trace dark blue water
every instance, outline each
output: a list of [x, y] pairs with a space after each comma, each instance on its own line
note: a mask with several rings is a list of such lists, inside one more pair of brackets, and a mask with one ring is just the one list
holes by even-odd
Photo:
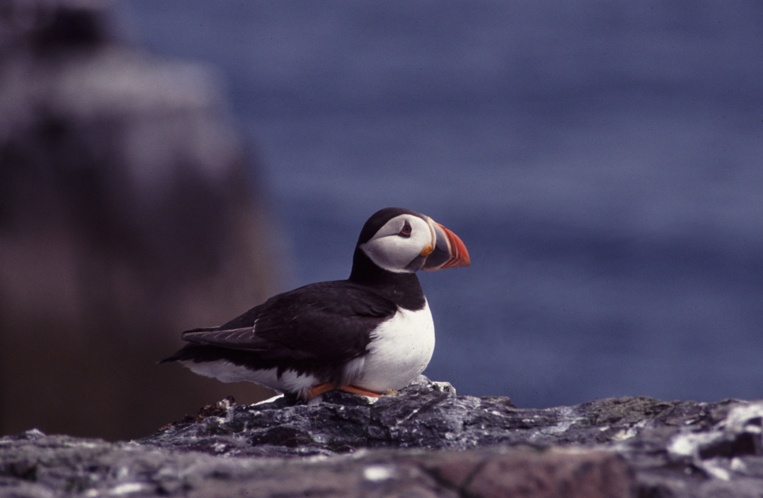
[[555, 4], [530, 1], [410, 2], [131, 0], [126, 3], [127, 26], [137, 42], [158, 54], [210, 64], [227, 84], [234, 116], [267, 169], [258, 175], [267, 188], [295, 271], [284, 287], [347, 276], [358, 230], [368, 215], [383, 206], [399, 205], [425, 212], [460, 234], [472, 254], [473, 267], [422, 275], [438, 330], [438, 345], [427, 375], [452, 382], [461, 393], [510, 395], [518, 405], [541, 406], [584, 401], [599, 397], [633, 395], [710, 400], [728, 397], [763, 397], [763, 5], [759, 1], [619, 2], [588, 0]]

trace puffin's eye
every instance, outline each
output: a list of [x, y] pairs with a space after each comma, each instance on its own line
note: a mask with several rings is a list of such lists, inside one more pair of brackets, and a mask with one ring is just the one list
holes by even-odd
[[412, 228], [409, 222], [406, 220], [404, 225], [400, 231], [398, 235], [403, 237], [408, 238], [411, 236], [412, 232]]

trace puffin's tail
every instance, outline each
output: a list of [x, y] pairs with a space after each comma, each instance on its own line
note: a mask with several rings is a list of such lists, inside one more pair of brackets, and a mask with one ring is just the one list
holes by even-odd
[[[188, 344], [183, 347], [173, 354], [165, 358], [158, 361], [157, 364], [169, 363], [179, 361], [191, 359], [189, 357], [189, 349], [197, 349], [191, 347], [192, 345]], [[207, 328], [198, 328], [185, 331], [181, 334], [181, 338], [185, 339], [187, 334], [191, 334], [199, 332], [207, 332], [212, 331], [219, 330], [220, 327], [209, 327]]]

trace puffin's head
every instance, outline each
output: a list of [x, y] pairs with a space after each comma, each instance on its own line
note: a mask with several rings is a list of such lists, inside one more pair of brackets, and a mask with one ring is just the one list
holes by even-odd
[[413, 273], [421, 269], [431, 271], [460, 266], [468, 266], [470, 262], [468, 251], [460, 238], [448, 229], [425, 215], [402, 208], [385, 208], [372, 215], [362, 229], [357, 246], [372, 262], [382, 269], [396, 273]]

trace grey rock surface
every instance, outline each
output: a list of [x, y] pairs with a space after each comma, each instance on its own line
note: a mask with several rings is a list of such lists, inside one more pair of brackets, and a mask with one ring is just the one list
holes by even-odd
[[569, 497], [630, 496], [635, 488], [632, 473], [626, 462], [612, 453], [597, 451], [548, 450], [499, 447], [477, 451], [459, 452], [428, 452], [412, 450], [361, 451], [331, 458], [294, 458], [290, 459], [214, 456], [202, 453], [156, 449], [135, 443], [110, 444], [102, 441], [29, 433], [0, 441], [0, 496], [53, 496], [60, 494], [95, 496], [328, 496], [332, 497], [399, 496], [496, 496]]
[[253, 405], [237, 405], [230, 398], [204, 408], [198, 415], [166, 426], [151, 436], [124, 444], [46, 435], [36, 431], [0, 439], [0, 492], [22, 496], [52, 496], [63, 493], [80, 493], [90, 496], [121, 494], [180, 496], [299, 496], [310, 493], [322, 496], [520, 496], [759, 497], [763, 488], [763, 402], [731, 400], [710, 403], [663, 401], [647, 398], [604, 399], [573, 406], [541, 409], [516, 408], [506, 397], [458, 396], [449, 384], [431, 382], [423, 377], [397, 394], [374, 400], [334, 391], [308, 403], [282, 398]]

